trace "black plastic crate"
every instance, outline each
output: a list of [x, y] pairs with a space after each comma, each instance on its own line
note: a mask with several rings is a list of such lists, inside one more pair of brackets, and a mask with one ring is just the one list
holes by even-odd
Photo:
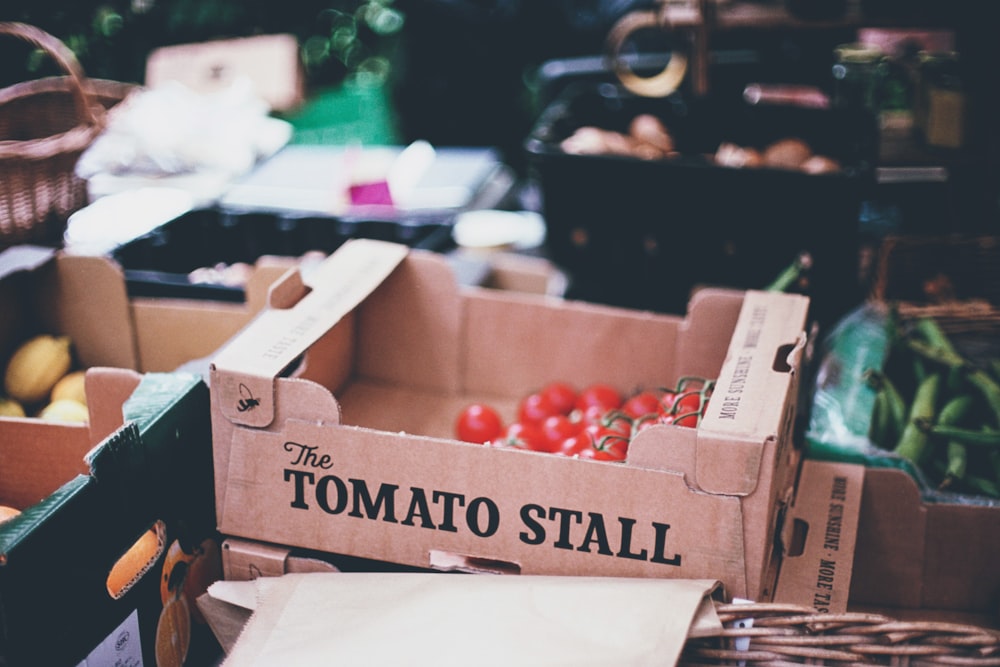
[[191, 281], [190, 274], [197, 269], [240, 263], [253, 264], [264, 255], [297, 257], [313, 250], [330, 254], [350, 238], [368, 238], [390, 241], [421, 249], [444, 251], [454, 247], [451, 235], [454, 217], [450, 214], [417, 215], [391, 220], [372, 217], [338, 217], [253, 211], [239, 211], [213, 207], [193, 210], [115, 249], [110, 255], [123, 267], [128, 293], [132, 296], [186, 298], [233, 302], [245, 301], [243, 286]]
[[[525, 144], [531, 176], [538, 186], [547, 227], [547, 252], [570, 275], [569, 297], [671, 313], [684, 313], [692, 287], [708, 284], [748, 289], [764, 287], [804, 250], [813, 256], [808, 292], [817, 317], [831, 319], [861, 296], [858, 274], [858, 222], [861, 203], [874, 185], [874, 169], [878, 151], [878, 134], [874, 116], [863, 112], [783, 106], [755, 106], [732, 100], [636, 97], [611, 84], [569, 86], [541, 113]], [[594, 126], [626, 133], [629, 122], [639, 113], [654, 113], [672, 133], [680, 156], [671, 159], [645, 160], [627, 156], [566, 154], [559, 144], [581, 126]], [[802, 139], [817, 153], [839, 160], [843, 168], [836, 173], [814, 174], [774, 168], [734, 168], [717, 165], [712, 157], [722, 141], [759, 149], [790, 135]]]

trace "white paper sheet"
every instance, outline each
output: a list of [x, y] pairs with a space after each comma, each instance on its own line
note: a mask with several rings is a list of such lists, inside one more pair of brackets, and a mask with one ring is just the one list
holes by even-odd
[[258, 580], [256, 603], [235, 588], [210, 590], [256, 606], [256, 610], [226, 661], [224, 667], [346, 665], [528, 666], [535, 665], [675, 665], [694, 621], [703, 629], [706, 621], [719, 625], [709, 597], [718, 586], [716, 581], [625, 578], [472, 575], [435, 573], [313, 573]]

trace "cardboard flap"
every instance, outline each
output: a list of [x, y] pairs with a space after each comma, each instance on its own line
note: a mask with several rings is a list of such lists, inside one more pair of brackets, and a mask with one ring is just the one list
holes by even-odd
[[765, 442], [782, 437], [783, 433], [775, 431], [774, 425], [790, 426], [785, 418], [788, 403], [796, 399], [794, 390], [805, 344], [805, 330], [809, 300], [803, 296], [748, 290], [715, 389], [699, 428], [696, 458], [696, 485], [709, 493], [748, 495], [757, 487]]
[[[219, 351], [212, 363], [212, 388], [220, 393], [219, 405], [227, 418], [235, 423], [262, 428], [273, 421], [275, 412], [273, 379], [294, 362], [304, 351], [357, 306], [396, 269], [409, 252], [407, 246], [364, 239], [354, 239], [346, 243], [310, 273], [308, 281], [302, 281], [310, 291], [288, 308], [271, 307], [261, 312], [242, 332]], [[283, 279], [273, 289], [284, 290], [293, 284]]]
[[774, 601], [810, 606], [820, 612], [841, 613], [847, 610], [852, 574], [865, 473], [864, 465], [805, 460], [802, 467], [798, 493], [784, 525], [782, 539], [785, 550]]

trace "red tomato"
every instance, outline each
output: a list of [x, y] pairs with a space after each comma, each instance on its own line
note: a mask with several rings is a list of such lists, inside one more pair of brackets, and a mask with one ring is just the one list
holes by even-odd
[[518, 411], [518, 421], [528, 424], [528, 423], [539, 424], [551, 415], [558, 414], [549, 397], [541, 392], [534, 392], [529, 394], [521, 401]]
[[604, 418], [607, 412], [601, 405], [592, 405], [583, 410], [577, 410], [576, 413], [578, 419], [583, 425], [596, 424], [600, 424]]
[[455, 423], [455, 436], [460, 440], [473, 443], [482, 444], [499, 438], [503, 433], [504, 429], [501, 417], [497, 411], [490, 406], [479, 403], [473, 403], [465, 408], [460, 414]]
[[678, 395], [676, 391], [664, 391], [660, 397], [660, 404], [658, 411], [662, 414], [669, 414], [673, 409], [674, 404]]
[[573, 421], [567, 416], [560, 414], [548, 416], [543, 422], [540, 427], [543, 446], [550, 452], [558, 452], [566, 439], [580, 432], [582, 424]]
[[631, 427], [630, 422], [624, 429], [618, 422], [611, 425], [588, 425], [585, 430], [592, 444], [591, 448], [596, 452], [580, 452], [587, 458], [598, 458], [602, 460], [624, 460], [626, 455], [631, 433]]
[[575, 389], [567, 383], [561, 382], [551, 382], [541, 389], [540, 394], [546, 396], [554, 411], [559, 414], [565, 415], [569, 415], [575, 407], [577, 396]]
[[559, 448], [555, 453], [567, 456], [578, 456], [587, 450], [593, 449], [593, 440], [587, 432], [580, 431], [575, 434], [568, 437], [561, 443]]
[[647, 415], [657, 413], [661, 406], [660, 396], [655, 392], [650, 390], [646, 390], [633, 395], [626, 400], [622, 406], [622, 411], [626, 414], [633, 418], [638, 418]]
[[514, 422], [508, 426], [503, 436], [503, 442], [508, 446], [539, 451], [544, 450], [544, 443], [541, 432], [537, 424], [526, 424], [519, 422]]
[[700, 393], [696, 391], [692, 391], [679, 394], [673, 407], [674, 424], [693, 427], [699, 423], [702, 407], [702, 398]]
[[606, 411], [614, 410], [621, 407], [623, 400], [620, 393], [613, 387], [609, 385], [597, 383], [587, 387], [577, 396], [576, 408], [584, 412], [591, 406], [599, 406]]

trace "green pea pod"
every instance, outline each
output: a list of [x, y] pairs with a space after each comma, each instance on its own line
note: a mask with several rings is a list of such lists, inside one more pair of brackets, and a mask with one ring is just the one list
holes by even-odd
[[938, 488], [943, 489], [951, 487], [956, 482], [961, 482], [965, 478], [968, 465], [968, 452], [966, 446], [960, 442], [956, 441], [948, 441], [946, 448], [946, 457], [947, 463], [943, 478]]
[[918, 426], [921, 430], [932, 437], [944, 439], [951, 441], [956, 441], [969, 446], [1000, 446], [1000, 431], [989, 429], [974, 429], [944, 424], [933, 424], [920, 420]]
[[873, 412], [871, 439], [874, 443], [886, 449], [892, 449], [903, 431], [907, 417], [908, 410], [905, 401], [895, 384], [888, 375], [879, 370], [869, 369], [864, 376], [867, 383], [876, 391], [874, 409], [877, 413]]
[[910, 349], [926, 360], [933, 362], [951, 370], [957, 369], [962, 371], [966, 380], [983, 396], [993, 415], [995, 423], [1000, 427], [1000, 384], [995, 380], [983, 369], [975, 368], [949, 346], [935, 346], [919, 340], [909, 339], [907, 343]]
[[875, 394], [871, 418], [868, 435], [870, 441], [877, 446], [886, 449], [890, 449], [894, 440], [895, 435], [893, 434], [889, 417], [889, 409], [885, 392], [880, 391]]
[[925, 429], [920, 426], [922, 421], [934, 421], [935, 415], [943, 381], [941, 373], [933, 373], [923, 380], [917, 389], [910, 410], [906, 424], [894, 450], [896, 454], [908, 460], [918, 467], [922, 467], [930, 453], [931, 438]]

